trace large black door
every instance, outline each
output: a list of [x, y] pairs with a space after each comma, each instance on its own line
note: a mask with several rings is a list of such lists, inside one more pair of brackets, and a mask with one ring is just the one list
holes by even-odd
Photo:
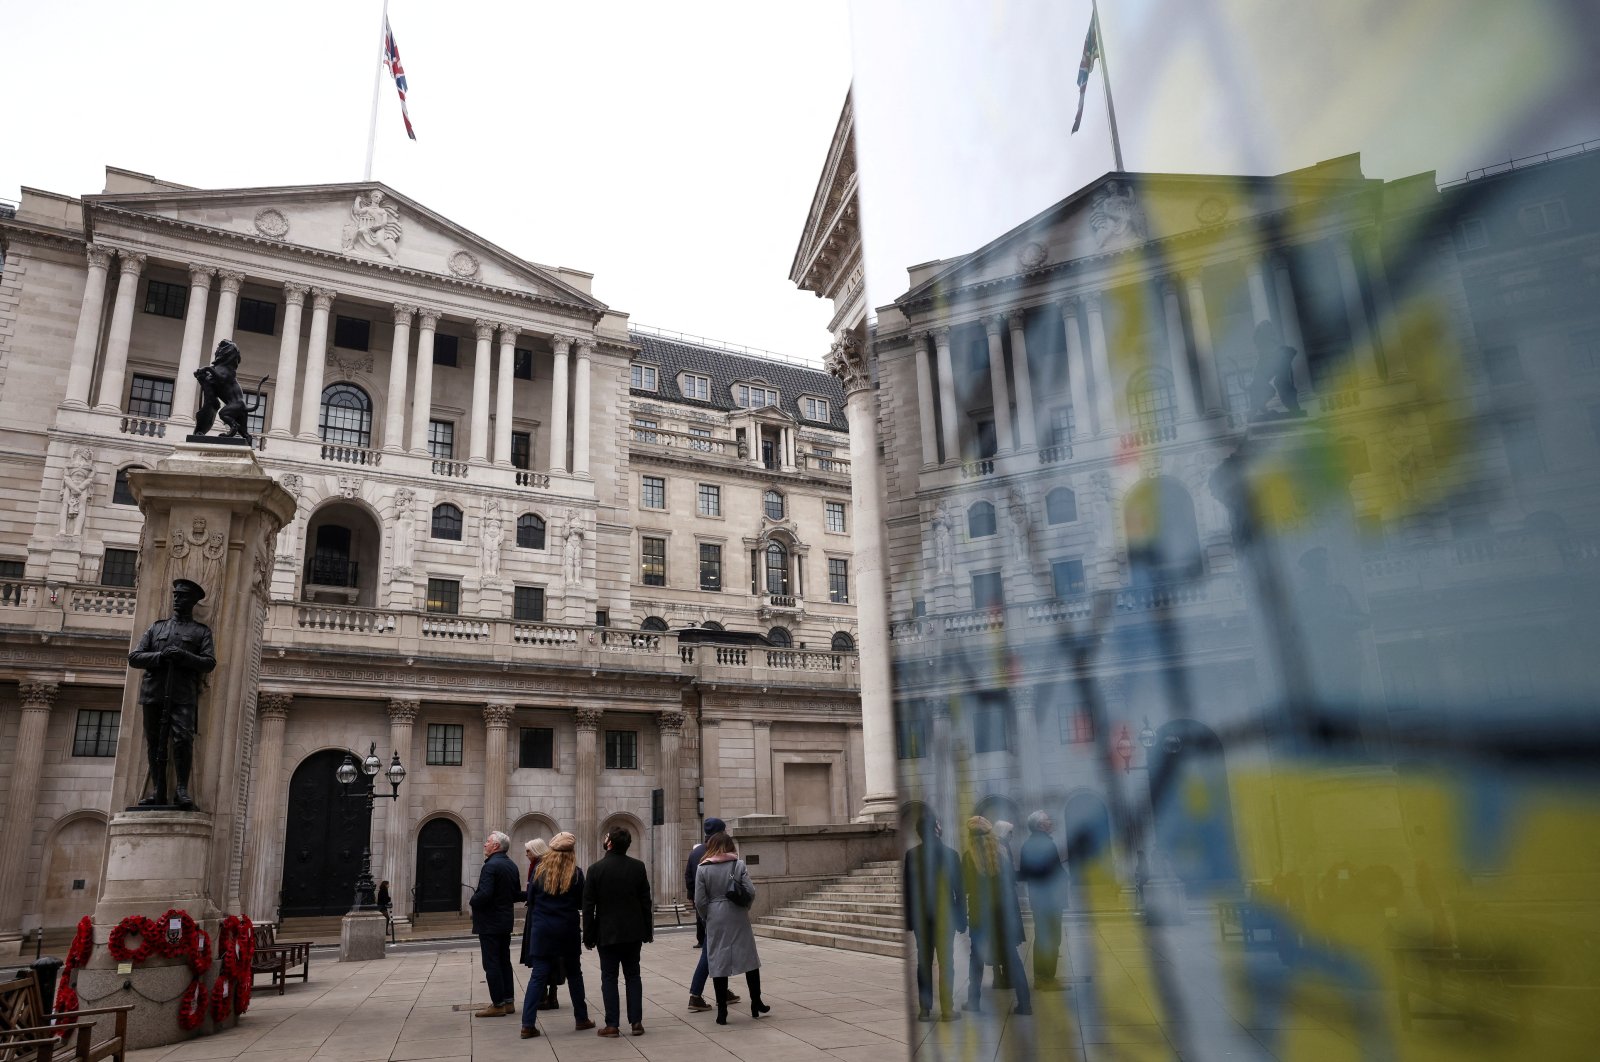
[[416, 882], [416, 912], [458, 912], [462, 909], [464, 896], [462, 873], [463, 838], [460, 829], [450, 819], [438, 818], [424, 824], [418, 835]]
[[[328, 750], [311, 755], [296, 768], [290, 785], [280, 917], [342, 915], [351, 909], [364, 847], [369, 843], [370, 815], [365, 800], [343, 797], [335, 775], [346, 754], [338, 750]], [[370, 783], [364, 775], [354, 788]]]

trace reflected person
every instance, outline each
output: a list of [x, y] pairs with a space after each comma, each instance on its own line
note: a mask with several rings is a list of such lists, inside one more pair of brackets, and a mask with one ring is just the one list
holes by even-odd
[[902, 883], [907, 926], [914, 936], [917, 958], [918, 1021], [932, 1021], [933, 965], [936, 958], [939, 966], [939, 998], [942, 1021], [952, 1021], [961, 1017], [953, 1002], [953, 970], [954, 935], [967, 929], [966, 902], [959, 855], [939, 839], [940, 826], [930, 813], [922, 813], [916, 828], [920, 843], [908, 849], [903, 858]]
[[967, 819], [968, 844], [962, 858], [962, 869], [966, 892], [969, 929], [968, 1010], [980, 1011], [980, 993], [984, 964], [995, 964], [997, 981], [1002, 978], [1015, 991], [1016, 1003], [1012, 1013], [1020, 1015], [1031, 1014], [1031, 995], [1026, 977], [1020, 966], [1017, 948], [1024, 938], [1022, 919], [1014, 872], [988, 820], [979, 815]]
[[1065, 906], [1067, 878], [1060, 851], [1052, 837], [1054, 825], [1049, 815], [1041, 810], [1031, 814], [1027, 821], [1029, 836], [1021, 847], [1019, 877], [1027, 888], [1034, 928], [1033, 970], [1035, 988], [1052, 988], [1058, 985], [1056, 977], [1061, 945], [1062, 913]]

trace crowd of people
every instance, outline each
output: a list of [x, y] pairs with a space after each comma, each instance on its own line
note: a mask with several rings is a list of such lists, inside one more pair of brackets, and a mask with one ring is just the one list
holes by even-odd
[[[511, 960], [516, 903], [526, 904], [520, 960], [530, 971], [521, 1011], [521, 1037], [540, 1037], [539, 1012], [559, 1009], [557, 986], [566, 985], [577, 1032], [597, 1027], [589, 1012], [581, 963], [583, 948], [597, 951], [600, 968], [602, 1021], [597, 1036], [619, 1037], [624, 1010], [631, 1035], [644, 1035], [641, 948], [653, 939], [654, 918], [650, 885], [644, 863], [627, 855], [633, 839], [629, 830], [617, 826], [602, 839], [606, 854], [586, 869], [577, 866], [575, 836], [567, 831], [524, 846], [529, 865], [525, 886], [509, 853], [511, 838], [499, 831], [490, 833], [484, 843], [484, 863], [470, 903], [473, 933], [478, 936], [490, 1003], [475, 1014], [485, 1018], [518, 1013]], [[728, 1025], [728, 1005], [743, 1001], [729, 990], [729, 978], [743, 973], [754, 1019], [772, 1009], [762, 1000], [758, 952], [748, 913], [756, 892], [748, 870], [722, 820], [711, 817], [704, 822], [705, 841], [693, 849], [685, 866], [685, 886], [697, 912], [697, 965], [692, 977], [688, 1010], [700, 1013], [714, 1008], [702, 998], [707, 977], [713, 982], [717, 1024]]]

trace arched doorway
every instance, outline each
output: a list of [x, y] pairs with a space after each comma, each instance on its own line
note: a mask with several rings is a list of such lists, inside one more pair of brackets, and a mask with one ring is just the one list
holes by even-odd
[[[335, 773], [348, 753], [333, 748], [309, 756], [295, 769], [290, 783], [280, 913], [280, 917], [342, 915], [351, 909], [364, 850], [370, 839], [370, 813], [364, 800], [344, 797]], [[372, 782], [363, 775], [355, 785], [357, 789]]]
[[1124, 504], [1124, 517], [1129, 562], [1135, 587], [1191, 578], [1201, 573], [1202, 557], [1194, 505], [1186, 489], [1174, 479], [1161, 477], [1143, 481], [1128, 494]]
[[509, 854], [523, 872], [525, 880], [528, 870], [528, 860], [525, 853], [526, 843], [536, 838], [547, 841], [560, 831], [559, 826], [547, 816], [535, 813], [523, 817], [517, 821], [511, 830], [512, 848]]
[[1109, 811], [1098, 794], [1085, 790], [1080, 790], [1069, 797], [1065, 803], [1061, 825], [1061, 843], [1071, 869], [1081, 872], [1086, 865], [1101, 859], [1109, 859], [1112, 849], [1112, 832]]
[[307, 524], [302, 596], [304, 600], [375, 608], [381, 568], [382, 534], [378, 522], [364, 506], [350, 501], [336, 500], [322, 506], [313, 512]]
[[464, 898], [464, 884], [462, 880], [463, 838], [460, 828], [450, 818], [440, 817], [424, 823], [418, 832], [416, 874], [416, 911], [420, 913], [437, 912], [460, 912]]
[[1232, 818], [1231, 800], [1221, 741], [1207, 726], [1191, 719], [1178, 719], [1161, 726], [1149, 756], [1149, 771], [1157, 841], [1173, 873], [1190, 889], [1205, 892], [1238, 885], [1240, 877]]
[[96, 813], [84, 813], [64, 823], [56, 830], [47, 850], [41, 899], [42, 925], [46, 928], [74, 926], [84, 914], [92, 914], [97, 901], [106, 836], [106, 822]]

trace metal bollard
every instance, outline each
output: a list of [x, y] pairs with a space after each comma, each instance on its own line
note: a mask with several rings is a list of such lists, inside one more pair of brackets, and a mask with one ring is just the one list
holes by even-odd
[[52, 1012], [55, 996], [58, 976], [63, 963], [62, 959], [52, 956], [42, 956], [30, 964], [37, 978], [43, 1007], [46, 1013]]

